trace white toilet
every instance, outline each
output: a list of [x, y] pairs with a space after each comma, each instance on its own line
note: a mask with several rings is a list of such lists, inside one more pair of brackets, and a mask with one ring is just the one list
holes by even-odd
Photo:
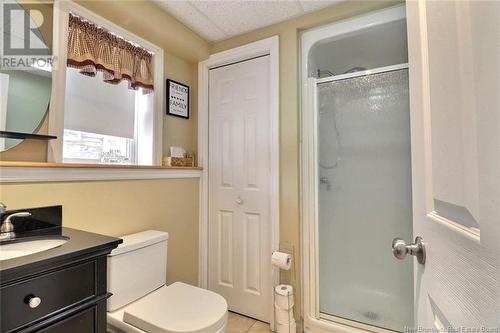
[[108, 301], [108, 310], [107, 321], [108, 331], [116, 333], [181, 333], [222, 333], [226, 330], [228, 308], [226, 300], [221, 296], [213, 292], [179, 282], [166, 286], [166, 266], [168, 233], [150, 230], [122, 237], [123, 241], [108, 257], [108, 290], [113, 294]]

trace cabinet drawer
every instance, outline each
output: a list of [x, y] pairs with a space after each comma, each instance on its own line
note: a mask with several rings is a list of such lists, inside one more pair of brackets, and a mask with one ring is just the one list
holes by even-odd
[[[55, 271], [36, 277], [30, 279], [24, 280], [12, 285], [2, 287], [0, 304], [1, 322], [1, 332], [5, 332], [53, 314], [76, 303], [96, 295], [96, 261], [90, 261]], [[32, 302], [31, 307], [29, 301], [34, 297], [38, 297], [41, 301], [39, 305], [35, 307], [36, 302]]]
[[84, 309], [62, 319], [55, 321], [47, 326], [42, 322], [39, 326], [44, 328], [40, 329], [37, 327], [30, 327], [22, 331], [24, 333], [35, 333], [33, 332], [42, 333], [107, 333], [107, 295], [104, 298], [100, 297], [101, 300], [88, 307], [84, 307]]
[[39, 331], [41, 333], [94, 333], [96, 325], [96, 315], [97, 307], [95, 306], [74, 315], [68, 318], [54, 324], [53, 325]]

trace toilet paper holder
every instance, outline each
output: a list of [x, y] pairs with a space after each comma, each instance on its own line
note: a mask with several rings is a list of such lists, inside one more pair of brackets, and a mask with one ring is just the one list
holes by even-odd
[[[296, 323], [293, 315], [294, 299], [293, 300], [294, 294], [293, 287], [284, 285], [280, 285], [273, 287], [273, 305], [274, 323], [273, 332], [282, 333], [296, 333]], [[286, 303], [283, 303], [283, 299], [279, 302], [277, 301], [277, 297], [282, 297], [282, 296], [286, 297]], [[286, 292], [285, 294], [277, 292], [277, 290], [281, 286], [281, 292]], [[286, 312], [284, 319], [283, 317], [283, 312]], [[290, 293], [290, 289], [286, 287], [291, 287], [292, 291]], [[280, 327], [284, 327], [285, 330], [281, 330]], [[277, 312], [280, 311], [281, 315]], [[288, 328], [286, 331], [286, 327]]]
[[[290, 274], [290, 284], [294, 286], [296, 269], [295, 251], [294, 247], [290, 242], [286, 241], [279, 241], [279, 247], [277, 251], [286, 253], [292, 255], [292, 261], [290, 270], [286, 271], [282, 271], [286, 274]], [[296, 324], [295, 319], [293, 316], [293, 310], [294, 304], [289, 305], [291, 303], [290, 299], [294, 297], [294, 290], [291, 295], [287, 295], [288, 321], [288, 329], [285, 333], [296, 333]], [[278, 326], [284, 324], [280, 324], [277, 319], [276, 306], [276, 289], [277, 285], [272, 287], [273, 299], [273, 321], [271, 325], [271, 330], [274, 332], [278, 332]], [[281, 270], [278, 269], [275, 271], [278, 275], [278, 281]]]
[[[293, 282], [294, 280], [296, 270], [295, 269], [296, 262], [295, 251], [294, 247], [290, 242], [286, 241], [280, 241], [279, 244], [278, 249], [275, 251], [280, 252], [281, 252], [289, 254], [292, 258], [292, 262], [291, 263], [292, 265], [289, 271], [291, 272], [291, 278], [294, 279], [290, 282]], [[271, 257], [274, 252], [274, 250], [271, 254]]]
[[272, 264], [273, 266], [278, 268], [281, 270], [289, 270], [292, 268], [293, 258], [291, 254], [286, 252], [278, 251], [276, 251], [272, 253]]

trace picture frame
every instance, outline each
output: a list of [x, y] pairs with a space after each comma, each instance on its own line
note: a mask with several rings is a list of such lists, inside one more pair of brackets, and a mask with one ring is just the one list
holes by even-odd
[[167, 108], [166, 112], [168, 116], [169, 115], [186, 119], [189, 119], [190, 113], [190, 88], [189, 86], [171, 79], [167, 79], [166, 91], [167, 95]]

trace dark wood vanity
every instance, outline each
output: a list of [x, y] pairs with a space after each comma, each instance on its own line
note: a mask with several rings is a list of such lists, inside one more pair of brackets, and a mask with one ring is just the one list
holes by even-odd
[[[28, 209], [33, 215], [28, 222], [18, 220], [14, 227], [19, 231], [14, 240], [0, 242], [0, 246], [15, 242], [22, 242], [28, 240], [66, 238], [67, 242], [60, 246], [44, 251], [11, 259], [0, 261], [0, 332], [85, 333], [106, 333], [106, 301], [111, 295], [107, 290], [107, 255], [121, 243], [121, 239], [96, 234], [68, 228], [61, 227], [61, 219], [56, 216], [63, 210], [60, 206], [46, 208]], [[52, 209], [52, 213], [48, 213], [47, 209]]]

